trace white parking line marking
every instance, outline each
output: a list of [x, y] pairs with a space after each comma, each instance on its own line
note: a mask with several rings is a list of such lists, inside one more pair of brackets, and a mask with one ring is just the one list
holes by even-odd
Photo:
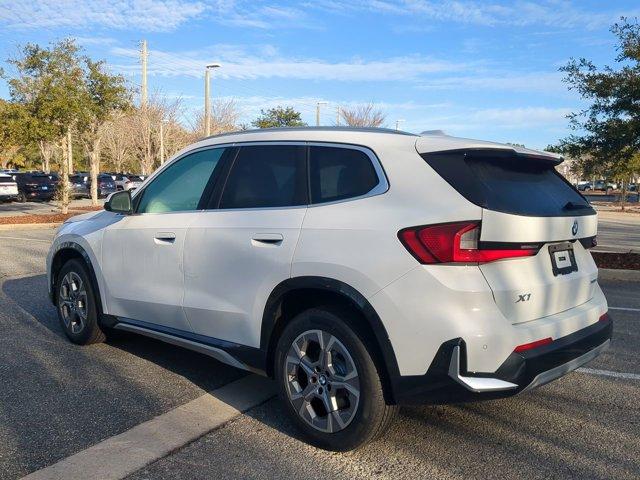
[[22, 478], [29, 480], [89, 480], [93, 479], [110, 480], [121, 479], [144, 467], [152, 462], [193, 441], [214, 429], [221, 426], [248, 409], [260, 404], [275, 395], [275, 388], [272, 381], [256, 375], [249, 375], [161, 415], [66, 458], [57, 463], [30, 474]]
[[578, 372], [595, 375], [606, 376], [617, 378], [627, 379], [634, 380], [640, 380], [640, 374], [626, 373], [616, 372], [605, 370], [594, 369], [581, 367], [576, 370]]
[[609, 310], [624, 311], [640, 312], [640, 308], [622, 307], [609, 307]]

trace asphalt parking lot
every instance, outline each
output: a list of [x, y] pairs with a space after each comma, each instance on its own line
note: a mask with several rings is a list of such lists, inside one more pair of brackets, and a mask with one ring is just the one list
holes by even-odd
[[[385, 438], [356, 452], [341, 454], [323, 452], [299, 441], [277, 400], [269, 400], [129, 476], [133, 479], [198, 478], [468, 478], [640, 478], [640, 333], [640, 282], [602, 281], [616, 326], [612, 348], [585, 368], [539, 389], [509, 399], [456, 406], [402, 408], [399, 419]], [[47, 297], [43, 262], [54, 230], [0, 230], [0, 429], [0, 479], [17, 478], [47, 466], [197, 398], [246, 374], [201, 355], [131, 334], [92, 347], [77, 347], [66, 341]]]

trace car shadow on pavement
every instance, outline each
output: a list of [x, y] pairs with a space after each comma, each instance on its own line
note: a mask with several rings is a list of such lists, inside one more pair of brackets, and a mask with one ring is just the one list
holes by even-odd
[[0, 478], [15, 478], [48, 465], [194, 399], [243, 376], [243, 372], [202, 355], [140, 336], [123, 335], [106, 343], [81, 347], [68, 342], [59, 324], [56, 310], [48, 300], [45, 274], [4, 280], [0, 294], [0, 426]]
[[[226, 365], [205, 355], [143, 336], [125, 332], [117, 331], [110, 335], [106, 343], [110, 346], [148, 361], [185, 378], [204, 391], [210, 391], [221, 386], [218, 373], [224, 372], [224, 377], [230, 382], [247, 374], [242, 371]], [[68, 342], [67, 338], [59, 322], [55, 307], [50, 302], [47, 295], [46, 275], [10, 280], [4, 283], [4, 293], [52, 333]]]

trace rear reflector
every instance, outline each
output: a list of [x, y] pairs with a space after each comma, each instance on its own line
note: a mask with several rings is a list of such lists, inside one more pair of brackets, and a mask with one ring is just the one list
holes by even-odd
[[398, 232], [398, 237], [408, 251], [421, 263], [425, 264], [448, 263], [485, 263], [502, 259], [537, 255], [538, 248], [506, 249], [488, 249], [479, 247], [480, 229], [480, 222], [475, 221], [471, 222], [467, 221], [406, 228]]
[[608, 312], [606, 312], [599, 317], [599, 321], [608, 321], [610, 320], [610, 316], [609, 316]]
[[517, 346], [514, 350], [514, 352], [520, 352], [527, 351], [533, 349], [552, 343], [553, 341], [551, 337], [549, 337], [529, 343]]

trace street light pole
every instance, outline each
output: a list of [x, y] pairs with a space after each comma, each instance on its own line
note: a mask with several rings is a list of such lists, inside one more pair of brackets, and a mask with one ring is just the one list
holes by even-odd
[[399, 130], [399, 124], [400, 122], [404, 122], [406, 120], [402, 119], [398, 119], [397, 121], [396, 119], [396, 131]]
[[209, 136], [211, 127], [211, 117], [210, 94], [210, 70], [216, 68], [220, 67], [221, 64], [213, 63], [206, 65], [205, 71], [205, 103], [204, 107], [205, 111], [205, 118], [204, 116], [205, 124], [205, 136]]
[[320, 105], [327, 104], [327, 102], [325, 101], [318, 101], [316, 107], [316, 126], [320, 126]]

